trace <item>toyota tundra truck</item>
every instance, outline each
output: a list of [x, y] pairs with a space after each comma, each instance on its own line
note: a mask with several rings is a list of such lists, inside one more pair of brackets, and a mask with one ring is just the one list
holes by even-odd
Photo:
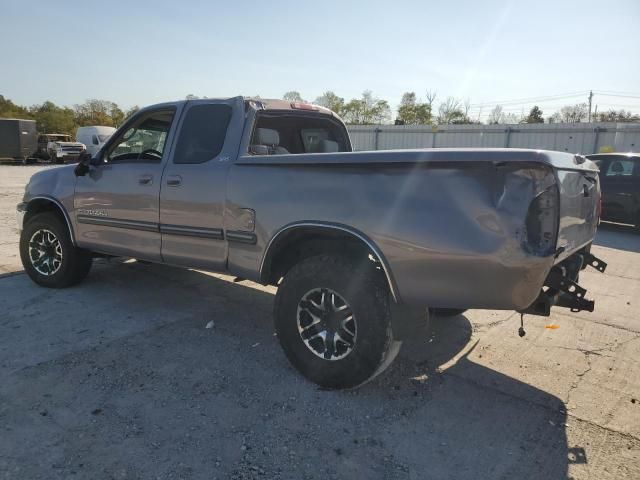
[[592, 311], [594, 305], [577, 282], [580, 271], [589, 265], [603, 272], [606, 264], [589, 253], [599, 220], [600, 191], [597, 165], [581, 156], [559, 152], [513, 149], [427, 149], [354, 152], [344, 123], [329, 109], [303, 103], [237, 97], [165, 103], [145, 108], [128, 120], [91, 159], [85, 152], [77, 165], [48, 169], [32, 176], [17, 211], [21, 231], [20, 254], [25, 270], [36, 284], [52, 288], [70, 287], [87, 277], [94, 257], [115, 256], [223, 273], [277, 287], [274, 305], [275, 331], [286, 356], [304, 376], [326, 388], [347, 388], [361, 385], [385, 369], [398, 353], [402, 340], [423, 328], [430, 315], [458, 315], [466, 309], [502, 309], [547, 316], [553, 306]]

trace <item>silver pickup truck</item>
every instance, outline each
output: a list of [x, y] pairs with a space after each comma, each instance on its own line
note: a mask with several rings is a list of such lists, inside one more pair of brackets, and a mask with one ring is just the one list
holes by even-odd
[[278, 287], [274, 309], [276, 334], [288, 358], [303, 375], [326, 388], [344, 388], [360, 385], [384, 370], [398, 352], [402, 340], [424, 326], [430, 314], [455, 315], [467, 309], [509, 309], [546, 316], [554, 305], [580, 310], [594, 310], [577, 281], [580, 270], [590, 265], [602, 271], [606, 265], [589, 253], [599, 219], [600, 194], [597, 165], [583, 157], [559, 152], [507, 149], [436, 149], [354, 152], [345, 126], [333, 112], [315, 105], [238, 97], [165, 103], [142, 109], [116, 132], [93, 159], [85, 154], [78, 165], [53, 168], [33, 174], [17, 213], [21, 230], [20, 255], [27, 274], [39, 285], [56, 288], [78, 284], [88, 273], [95, 256], [120, 256], [178, 266], [220, 272]]

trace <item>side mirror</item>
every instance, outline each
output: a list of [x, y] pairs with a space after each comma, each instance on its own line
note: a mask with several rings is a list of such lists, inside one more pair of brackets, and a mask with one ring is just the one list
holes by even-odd
[[74, 173], [77, 177], [84, 176], [90, 171], [91, 156], [92, 155], [85, 151], [80, 154], [77, 165], [74, 170]]

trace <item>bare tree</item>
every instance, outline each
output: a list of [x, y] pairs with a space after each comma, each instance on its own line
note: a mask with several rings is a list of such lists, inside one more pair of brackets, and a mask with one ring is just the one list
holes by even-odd
[[433, 105], [437, 96], [437, 91], [427, 90], [426, 95], [426, 102], [429, 106], [431, 110], [433, 109]]
[[561, 108], [559, 113], [562, 122], [567, 123], [578, 123], [587, 118], [588, 114], [588, 108], [586, 103], [579, 104], [573, 105], [568, 105]]
[[296, 91], [288, 91], [283, 95], [283, 99], [288, 101], [295, 102], [304, 102], [304, 99], [302, 98], [300, 93]]
[[489, 124], [500, 124], [503, 118], [503, 107], [500, 105], [496, 105], [489, 115], [487, 122]]

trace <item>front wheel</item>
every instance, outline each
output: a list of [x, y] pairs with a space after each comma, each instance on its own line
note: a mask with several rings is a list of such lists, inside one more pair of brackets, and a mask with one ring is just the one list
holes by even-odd
[[90, 251], [74, 247], [67, 227], [55, 213], [45, 212], [34, 215], [26, 224], [21, 234], [20, 241], [20, 252], [21, 260], [26, 272], [33, 281], [39, 285], [51, 288], [64, 288], [78, 283], [86, 277], [90, 270], [92, 263], [92, 256]]
[[388, 290], [385, 283], [379, 278], [379, 272], [369, 265], [359, 265], [346, 258], [327, 255], [322, 255], [309, 258], [292, 267], [279, 287], [275, 301], [274, 311], [276, 331], [283, 350], [290, 361], [305, 377], [323, 387], [337, 389], [355, 387], [367, 382], [386, 369], [399, 352], [401, 342], [395, 340], [392, 332]]

